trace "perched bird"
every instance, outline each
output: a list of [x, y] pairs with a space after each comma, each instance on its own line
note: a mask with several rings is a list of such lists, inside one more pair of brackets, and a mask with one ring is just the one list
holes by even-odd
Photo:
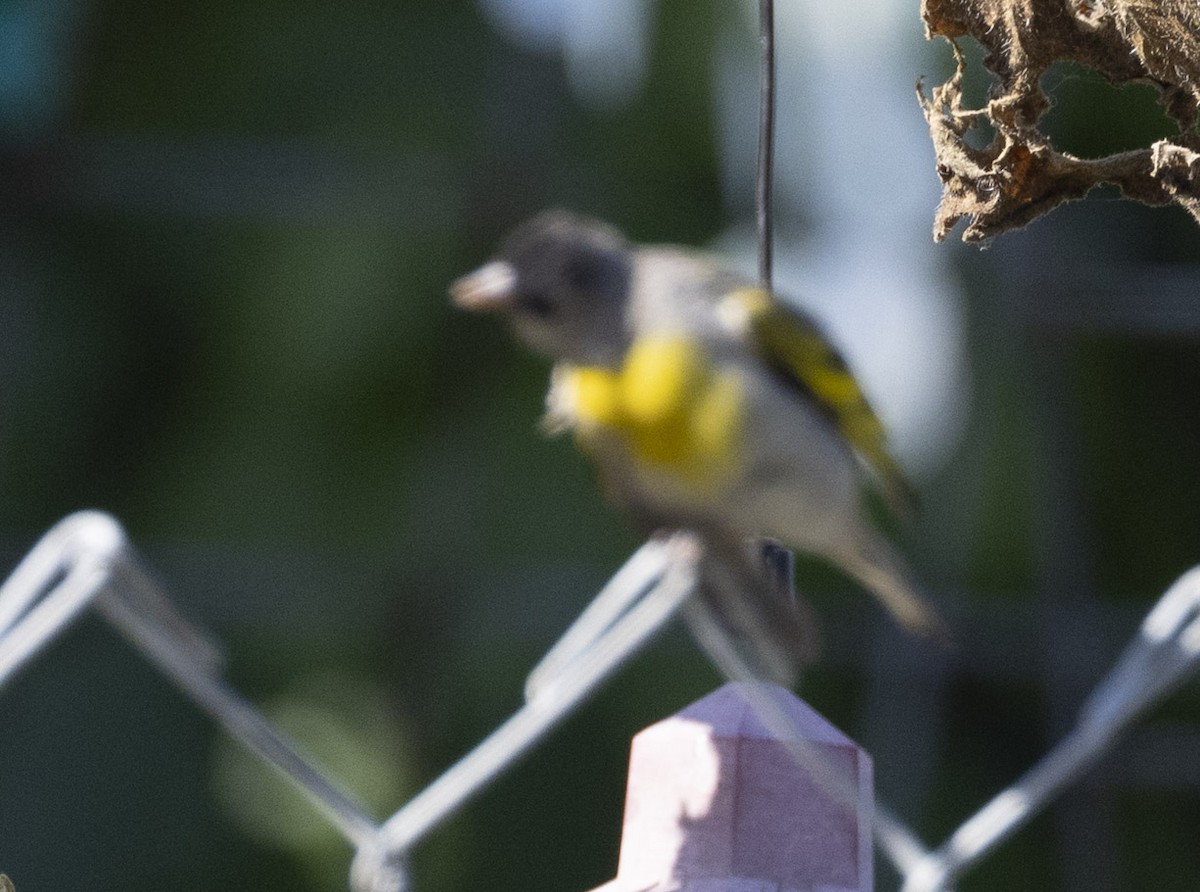
[[863, 507], [862, 486], [872, 476], [888, 503], [903, 512], [912, 494], [886, 447], [883, 429], [842, 358], [811, 319], [745, 278], [722, 269], [701, 253], [681, 247], [636, 245], [602, 222], [561, 211], [548, 211], [521, 225], [504, 240], [493, 260], [451, 284], [451, 298], [461, 308], [504, 316], [522, 341], [554, 361], [545, 417], [550, 430], [569, 430], [594, 461], [611, 497], [647, 527], [690, 528], [732, 539], [770, 538], [833, 563], [872, 592], [905, 628], [924, 633], [940, 631], [940, 620], [919, 593], [902, 557], [871, 523]]

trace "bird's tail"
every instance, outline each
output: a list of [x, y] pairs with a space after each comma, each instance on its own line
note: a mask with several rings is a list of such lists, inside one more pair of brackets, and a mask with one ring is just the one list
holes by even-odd
[[940, 639], [948, 644], [952, 639], [948, 627], [927, 599], [904, 558], [890, 543], [874, 530], [864, 530], [861, 534], [843, 543], [832, 556], [838, 565], [870, 591], [903, 627], [908, 631]]

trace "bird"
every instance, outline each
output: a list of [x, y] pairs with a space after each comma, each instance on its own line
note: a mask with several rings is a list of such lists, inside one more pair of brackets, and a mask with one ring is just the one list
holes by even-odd
[[833, 564], [876, 597], [902, 628], [944, 639], [945, 628], [900, 552], [873, 522], [863, 494], [873, 486], [896, 513], [909, 515], [916, 500], [912, 489], [887, 447], [884, 428], [840, 353], [809, 314], [700, 251], [680, 246], [636, 244], [606, 222], [564, 210], [549, 210], [521, 224], [502, 240], [493, 257], [449, 286], [451, 301], [461, 309], [503, 317], [520, 341], [552, 362], [543, 426], [550, 432], [569, 432], [593, 462], [609, 498], [648, 529], [693, 529], [725, 541], [772, 541]]

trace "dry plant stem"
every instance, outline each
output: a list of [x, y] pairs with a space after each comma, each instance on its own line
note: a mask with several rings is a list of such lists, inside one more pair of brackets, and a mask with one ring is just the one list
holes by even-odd
[[[1115, 184], [1125, 196], [1150, 205], [1178, 204], [1200, 222], [1200, 137], [1195, 130], [1200, 99], [1200, 10], [1192, 0], [923, 0], [922, 9], [928, 36], [945, 36], [953, 45], [958, 65], [953, 77], [927, 95], [918, 83], [918, 96], [934, 143], [938, 174], [945, 188], [934, 223], [934, 239], [942, 240], [960, 219], [968, 219], [963, 241], [979, 242], [1024, 225], [1062, 203], [1081, 198], [1096, 184]], [[1061, 60], [1086, 65], [1117, 85], [1137, 80], [1157, 86], [1166, 112], [1179, 123], [1180, 135], [1140, 149], [1096, 159], [1082, 159], [1056, 150], [1037, 125], [1051, 103], [1039, 84], [1051, 64]], [[964, 36], [974, 37], [985, 49], [984, 65], [997, 79], [986, 107], [978, 109], [962, 108], [962, 81], [966, 63], [955, 41]], [[996, 129], [990, 145], [976, 149], [967, 140], [968, 131], [984, 120]]]

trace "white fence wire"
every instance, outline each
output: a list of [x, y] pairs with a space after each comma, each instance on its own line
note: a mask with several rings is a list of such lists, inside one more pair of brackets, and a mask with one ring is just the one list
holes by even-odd
[[[687, 532], [649, 541], [632, 556], [529, 676], [524, 705], [469, 753], [384, 822], [378, 822], [221, 678], [219, 652], [210, 638], [182, 619], [147, 572], [117, 520], [101, 512], [81, 512], [64, 519], [43, 536], [0, 588], [0, 690], [91, 605], [130, 640], [135, 647], [242, 744], [295, 782], [356, 850], [349, 883], [356, 892], [399, 892], [410, 887], [405, 866], [409, 850], [523, 755], [681, 611], [712, 662], [731, 680], [745, 680], [754, 674], [740, 644], [729, 635], [698, 596], [700, 542]], [[876, 808], [876, 844], [903, 878], [903, 892], [942, 892], [1013, 834], [1112, 748], [1122, 733], [1153, 704], [1185, 681], [1200, 665], [1200, 567], [1183, 574], [1152, 609], [1120, 659], [1084, 705], [1076, 728], [1020, 779], [960, 825], [945, 843], [933, 850], [885, 807]], [[813, 762], [814, 755], [799, 747], [794, 753], [836, 793], [841, 779]], [[769, 727], [789, 720], [765, 699], [754, 704]]]

